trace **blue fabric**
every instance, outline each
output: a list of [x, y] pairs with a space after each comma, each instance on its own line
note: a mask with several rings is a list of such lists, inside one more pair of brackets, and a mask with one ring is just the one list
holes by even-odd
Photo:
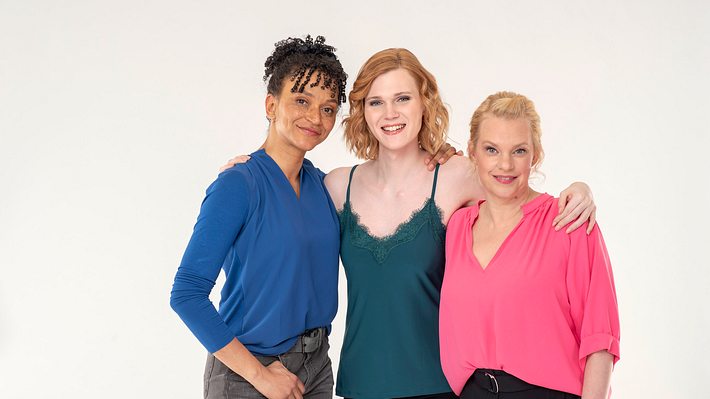
[[[297, 337], [307, 329], [330, 326], [337, 309], [337, 293], [339, 234], [338, 216], [323, 183], [324, 174], [305, 159], [300, 174], [300, 200], [296, 195], [283, 172], [263, 149], [251, 154], [251, 160], [224, 171], [207, 190], [193, 233], [175, 277], [170, 304], [209, 352], [215, 352], [236, 338], [254, 354], [273, 355], [284, 353], [294, 344]], [[218, 312], [208, 298], [210, 294], [221, 268], [226, 276]]]

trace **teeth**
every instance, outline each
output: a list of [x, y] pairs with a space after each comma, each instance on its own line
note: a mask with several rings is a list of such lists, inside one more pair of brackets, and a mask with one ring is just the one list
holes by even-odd
[[382, 129], [389, 132], [395, 131], [401, 129], [406, 125], [403, 124], [399, 124], [401, 125], [396, 125], [392, 126], [384, 127]]

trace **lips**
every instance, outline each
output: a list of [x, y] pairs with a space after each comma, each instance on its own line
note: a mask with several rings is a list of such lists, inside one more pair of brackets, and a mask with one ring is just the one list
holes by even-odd
[[402, 130], [406, 125], [407, 124], [392, 124], [394, 125], [390, 125], [382, 126], [381, 128], [386, 135], [395, 135], [401, 132]]
[[315, 136], [320, 136], [320, 132], [318, 130], [309, 128], [301, 127], [299, 125], [299, 128], [305, 135], [310, 136], [317, 137]]
[[508, 176], [494, 175], [495, 180], [503, 184], [510, 184], [518, 177], [512, 176]]

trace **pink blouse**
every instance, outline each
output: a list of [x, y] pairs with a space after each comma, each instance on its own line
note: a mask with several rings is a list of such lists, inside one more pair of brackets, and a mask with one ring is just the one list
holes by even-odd
[[440, 301], [440, 346], [443, 371], [454, 392], [460, 394], [465, 384], [476, 368], [503, 370], [531, 384], [581, 395], [586, 356], [604, 349], [614, 356], [614, 363], [619, 359], [619, 319], [612, 270], [602, 236], [597, 226], [588, 236], [584, 225], [570, 234], [552, 229], [552, 222], [558, 212], [556, 199], [546, 193], [522, 206], [523, 216], [484, 270], [472, 253], [472, 227], [479, 213], [479, 205], [461, 209], [452, 216], [447, 227], [446, 248], [446, 266]]

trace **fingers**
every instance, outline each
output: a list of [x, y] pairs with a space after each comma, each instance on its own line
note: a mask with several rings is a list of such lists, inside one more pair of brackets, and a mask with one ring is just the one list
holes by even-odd
[[305, 386], [301, 380], [294, 374], [285, 367], [282, 362], [277, 360], [269, 365], [269, 367], [273, 367], [275, 369], [280, 373], [282, 373], [289, 379], [291, 384], [289, 397], [291, 398], [302, 399], [305, 391]]
[[596, 207], [595, 204], [592, 208], [591, 214], [589, 217], [589, 224], [587, 230], [587, 235], [589, 235], [592, 231], [596, 223]]
[[219, 171], [220, 173], [236, 165], [236, 164], [245, 163], [252, 158], [248, 155], [239, 155], [228, 160], [226, 164], [221, 167], [220, 167]]
[[566, 208], [568, 196], [564, 191], [560, 195], [558, 202], [558, 214], [553, 220], [553, 226], [555, 226], [555, 230], [559, 230], [560, 226], [559, 225], [560, 220], [567, 216], [571, 210], [571, 208]]
[[297, 377], [297, 381], [298, 389], [302, 395], [305, 391], [305, 386], [303, 382], [299, 379]]
[[582, 203], [575, 203], [574, 201], [570, 201], [565, 207], [564, 211], [557, 218], [561, 217], [555, 225], [556, 232], [579, 217], [585, 209], [586, 205]]
[[441, 149], [435, 154], [435, 158], [439, 164], [443, 164], [447, 162], [450, 158], [456, 155], [456, 149], [447, 143], [446, 146]]
[[583, 207], [582, 208], [580, 204], [580, 209], [582, 209], [582, 211], [579, 217], [567, 228], [566, 233], [570, 234], [569, 233], [575, 230], [581, 226], [587, 221], [591, 211], [589, 208]]
[[436, 159], [429, 156], [427, 156], [424, 161], [425, 165], [426, 165], [428, 170], [432, 172], [435, 168], [435, 162], [432, 162], [433, 159]]
[[295, 374], [291, 373], [287, 370], [286, 372], [289, 373], [289, 377], [291, 380], [295, 385], [291, 392], [291, 397], [295, 398], [296, 399], [302, 399], [305, 391], [305, 385], [301, 381]]
[[452, 147], [448, 149], [446, 153], [448, 159], [452, 157], [457, 154], [457, 150], [453, 147]]
[[427, 156], [424, 161], [429, 171], [433, 171], [435, 168], [437, 163], [442, 164], [446, 163], [451, 157], [458, 155], [463, 155], [463, 151], [457, 151], [456, 148], [445, 142], [440, 149], [432, 156]]

